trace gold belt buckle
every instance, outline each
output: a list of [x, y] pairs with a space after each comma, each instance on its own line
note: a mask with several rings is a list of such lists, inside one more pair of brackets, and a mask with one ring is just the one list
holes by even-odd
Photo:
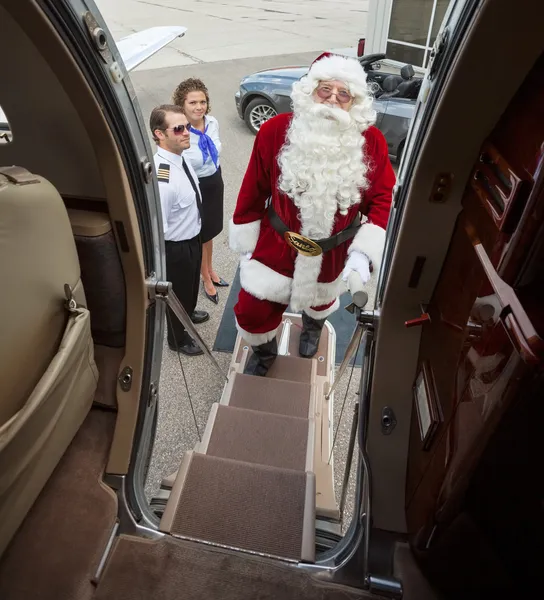
[[318, 256], [322, 254], [322, 248], [317, 243], [310, 239], [295, 232], [287, 231], [284, 235], [285, 242], [300, 254], [304, 256], [313, 257]]

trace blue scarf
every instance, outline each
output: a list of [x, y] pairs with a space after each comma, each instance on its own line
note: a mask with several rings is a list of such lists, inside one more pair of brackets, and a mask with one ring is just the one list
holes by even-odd
[[198, 136], [198, 145], [203, 157], [203, 163], [204, 165], [207, 161], [210, 156], [217, 170], [218, 162], [218, 157], [219, 157], [217, 149], [212, 139], [206, 133], [210, 124], [208, 123], [205, 128], [204, 132], [201, 131], [191, 126], [190, 131]]

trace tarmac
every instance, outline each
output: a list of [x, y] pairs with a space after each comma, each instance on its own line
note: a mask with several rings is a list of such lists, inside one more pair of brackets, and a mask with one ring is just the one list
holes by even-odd
[[366, 30], [370, 0], [299, 0], [295, 3], [290, 0], [96, 0], [97, 5], [107, 22], [110, 30], [116, 40], [149, 27], [171, 25], [180, 25], [188, 28], [186, 35], [170, 44], [138, 69], [143, 70], [267, 56], [317, 51], [323, 49], [355, 47]]

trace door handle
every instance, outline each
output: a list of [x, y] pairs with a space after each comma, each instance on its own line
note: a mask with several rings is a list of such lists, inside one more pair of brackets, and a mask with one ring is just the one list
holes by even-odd
[[431, 318], [429, 314], [422, 304], [420, 305], [421, 315], [411, 320], [405, 321], [405, 327], [410, 328], [419, 326], [423, 326], [426, 322], [431, 322]]
[[528, 196], [530, 186], [529, 182], [518, 175], [510, 165], [490, 142], [486, 142], [482, 148], [478, 164], [474, 168], [471, 180], [471, 186], [490, 215], [499, 231], [510, 233], [514, 230], [521, 215], [523, 207]]
[[484, 248], [477, 236], [472, 225], [467, 222], [466, 229], [480, 263], [499, 301], [502, 310], [499, 317], [512, 343], [525, 363], [534, 364], [540, 362], [544, 354], [544, 342], [530, 320], [514, 289], [499, 276]]
[[405, 321], [405, 326], [406, 328], [410, 328], [424, 325], [426, 323], [431, 321], [430, 315], [427, 312], [423, 313], [418, 317], [407, 321]]

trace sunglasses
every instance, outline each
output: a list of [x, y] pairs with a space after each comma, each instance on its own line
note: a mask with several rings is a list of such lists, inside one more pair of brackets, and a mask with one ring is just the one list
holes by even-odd
[[344, 104], [349, 103], [353, 98], [347, 91], [343, 90], [338, 90], [335, 92], [333, 92], [333, 88], [329, 86], [319, 86], [316, 91], [317, 94], [321, 99], [326, 100], [328, 99], [335, 93], [337, 99], [339, 103]]
[[183, 134], [185, 130], [190, 131], [190, 126], [189, 124], [185, 125], [181, 124], [183, 125], [179, 125], [172, 127], [168, 128], [164, 128], [163, 131], [172, 130], [175, 135], [179, 135]]

